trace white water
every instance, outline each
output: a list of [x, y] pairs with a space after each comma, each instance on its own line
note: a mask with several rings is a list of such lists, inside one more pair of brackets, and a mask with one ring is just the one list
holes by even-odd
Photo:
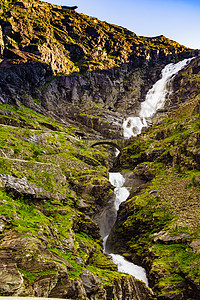
[[143, 128], [148, 126], [147, 122], [150, 122], [150, 118], [160, 109], [164, 107], [166, 101], [172, 92], [171, 83], [175, 75], [189, 63], [193, 58], [188, 58], [190, 59], [185, 59], [175, 64], [171, 63], [165, 66], [161, 73], [161, 79], [157, 81], [154, 85], [148, 92], [146, 96], [145, 101], [141, 103], [141, 108], [139, 116], [133, 117], [128, 117], [123, 123], [124, 137], [129, 138], [132, 136], [136, 136], [141, 133]]
[[[127, 273], [144, 282], [148, 285], [148, 281], [146, 275], [145, 269], [132, 263], [127, 261], [123, 256], [116, 254], [110, 253], [108, 254], [112, 257], [112, 261], [118, 266], [118, 271], [122, 272]], [[120, 173], [116, 172], [117, 173], [109, 173], [109, 180], [114, 187], [115, 187], [114, 191], [115, 195], [115, 205], [116, 211], [118, 211], [120, 204], [126, 200], [130, 194], [127, 188], [123, 186], [125, 182], [124, 178]], [[106, 236], [103, 241], [104, 251], [105, 251], [106, 242], [108, 237], [109, 236]]]
[[125, 273], [127, 273], [142, 281], [146, 283], [147, 287], [148, 285], [148, 280], [146, 274], [145, 269], [126, 260], [123, 256], [116, 254], [111, 253], [111, 254], [112, 260], [118, 267], [118, 271]]
[[[123, 123], [124, 137], [127, 138], [141, 134], [143, 128], [148, 126], [151, 122], [150, 118], [156, 113], [156, 111], [164, 107], [166, 101], [172, 91], [171, 87], [171, 83], [175, 75], [194, 58], [189, 58], [191, 59], [186, 59], [176, 64], [169, 64], [162, 70], [161, 75], [161, 79], [157, 81], [154, 85], [148, 92], [146, 96], [145, 101], [141, 104], [141, 108], [139, 116], [133, 117], [128, 117]], [[117, 254], [109, 253], [111, 256], [114, 263], [118, 266], [118, 270], [122, 272], [127, 273], [134, 276], [134, 277], [143, 281], [148, 285], [148, 282], [146, 274], [145, 269], [127, 261], [123, 256]], [[121, 203], [125, 201], [129, 197], [129, 192], [123, 185], [125, 181], [124, 177], [119, 173], [109, 173], [109, 179], [112, 185], [116, 187], [114, 191], [116, 196], [115, 203], [115, 207], [117, 211]], [[108, 234], [104, 239], [103, 245], [105, 250]]]
[[115, 195], [115, 205], [116, 211], [118, 211], [120, 204], [125, 201], [128, 197], [130, 193], [129, 192], [127, 189], [128, 188], [123, 187], [123, 185], [125, 182], [125, 180], [123, 176], [119, 173], [109, 173], [109, 180], [111, 184], [115, 187], [114, 191]]

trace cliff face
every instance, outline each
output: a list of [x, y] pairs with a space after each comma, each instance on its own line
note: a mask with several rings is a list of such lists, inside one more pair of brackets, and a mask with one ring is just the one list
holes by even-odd
[[137, 138], [132, 139], [130, 146], [124, 149], [115, 164], [115, 169], [126, 170], [127, 184], [131, 190], [129, 200], [122, 204], [116, 224], [110, 236], [109, 241], [114, 251], [123, 254], [139, 264], [146, 265], [149, 275], [150, 283], [159, 299], [198, 299], [200, 294], [199, 277], [200, 252], [199, 211], [200, 187], [200, 153], [199, 149], [200, 143], [199, 110], [200, 106], [199, 93], [199, 67], [200, 59], [196, 58], [183, 70], [177, 76], [174, 82], [175, 91], [170, 98], [176, 108], [165, 117], [161, 116], [154, 122], [158, 122]]
[[99, 21], [98, 19], [81, 14], [63, 11], [61, 7], [36, 0], [28, 1], [11, 1], [1, 1], [1, 36], [1, 51], [6, 58], [15, 59], [22, 62], [27, 61], [41, 61], [51, 65], [54, 74], [59, 73], [71, 74], [71, 72], [101, 69], [106, 69], [118, 66], [129, 61], [134, 61], [137, 65], [147, 60], [167, 61], [179, 58], [190, 53], [189, 49], [181, 45], [162, 36], [151, 38], [140, 37], [124, 28]]
[[[90, 148], [91, 142], [104, 138], [110, 139], [122, 137], [121, 124], [125, 116], [136, 112], [147, 91], [159, 77], [162, 67], [169, 62], [174, 62], [199, 53], [161, 36], [152, 38], [140, 37], [124, 28], [106, 23], [82, 14], [65, 12], [58, 6], [39, 1], [16, 1], [2, 0], [0, 6], [0, 154], [0, 265], [0, 295], [23, 296], [56, 297], [71, 299], [155, 299], [154, 293], [142, 283], [131, 276], [119, 273], [116, 267], [102, 251], [102, 242], [99, 231], [102, 214], [113, 206], [113, 189], [108, 180], [108, 170], [112, 166], [113, 148], [106, 147]], [[131, 199], [123, 205], [111, 237], [115, 249], [135, 261], [147, 266], [151, 285], [157, 295], [166, 299], [177, 293], [177, 297], [196, 297], [199, 291], [197, 270], [199, 250], [197, 223], [197, 205], [199, 181], [199, 117], [199, 59], [197, 58], [179, 74], [174, 82], [174, 92], [167, 109], [177, 106], [177, 110], [164, 121], [162, 113], [154, 122], [160, 126], [151, 129], [122, 152], [114, 167], [121, 170], [130, 169], [126, 176], [132, 188]], [[151, 190], [156, 190], [159, 184], [159, 200], [156, 193], [151, 199], [142, 194], [143, 188], [152, 183], [153, 177], [158, 178]], [[185, 265], [179, 264], [179, 260], [185, 257], [185, 248], [193, 259]], [[166, 265], [177, 249], [181, 249], [181, 256], [171, 261], [167, 269]], [[133, 190], [134, 182], [138, 177], [143, 184], [138, 190]], [[178, 189], [179, 183], [185, 193], [188, 201], [184, 201]], [[116, 233], [124, 243], [123, 249], [118, 245]], [[135, 196], [141, 192], [142, 200], [135, 201]], [[149, 212], [144, 211], [147, 221], [143, 216], [143, 203]], [[173, 230], [178, 230], [177, 238], [173, 238], [175, 234]], [[167, 172], [161, 170], [167, 163]], [[174, 185], [167, 197], [172, 181]], [[133, 227], [137, 234], [133, 240]], [[176, 207], [171, 215], [171, 205]], [[171, 268], [178, 265], [178, 272]], [[190, 204], [196, 213], [191, 213]], [[195, 196], [191, 202], [191, 192]]]
[[[194, 55], [194, 51], [183, 46], [162, 36], [151, 38], [140, 37], [124, 28], [109, 24], [82, 14], [63, 11], [61, 7], [38, 1], [2, 1], [0, 8], [0, 41], [2, 62], [0, 66], [1, 72], [1, 96], [4, 103], [20, 103], [44, 113], [50, 111], [66, 121], [80, 123], [86, 126], [89, 130], [93, 129], [105, 137], [121, 137], [121, 125], [123, 116], [129, 113], [133, 113], [137, 110], [139, 102], [143, 100], [146, 92], [159, 77], [161, 68], [168, 62], [174, 62], [180, 59]], [[35, 102], [41, 106], [36, 108]]]
[[0, 109], [1, 114], [0, 147], [0, 276], [0, 295], [9, 296], [31, 296], [76, 299], [117, 299], [153, 299], [152, 292], [141, 282], [128, 275], [118, 273], [116, 267], [103, 252], [99, 228], [93, 219], [108, 206], [113, 206], [113, 198], [112, 187], [109, 182], [107, 171], [110, 164], [110, 151], [98, 150], [89, 147], [86, 141], [80, 139], [81, 133], [89, 138], [86, 133], [75, 128], [38, 113], [23, 106], [12, 106], [1, 104]]

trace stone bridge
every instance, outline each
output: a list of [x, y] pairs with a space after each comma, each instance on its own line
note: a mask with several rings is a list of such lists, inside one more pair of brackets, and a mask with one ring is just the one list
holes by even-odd
[[89, 140], [87, 141], [89, 146], [91, 147], [95, 147], [99, 145], [109, 145], [119, 150], [120, 151], [124, 148], [128, 146], [131, 142], [131, 139], [110, 139], [106, 140]]

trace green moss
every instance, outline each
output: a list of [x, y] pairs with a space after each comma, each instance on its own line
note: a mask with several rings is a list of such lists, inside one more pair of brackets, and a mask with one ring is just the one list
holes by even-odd
[[51, 276], [56, 274], [57, 272], [54, 270], [50, 270], [42, 272], [28, 272], [21, 269], [19, 269], [19, 271], [28, 282], [29, 283], [31, 284], [32, 283], [39, 277], [44, 276], [49, 276], [47, 275]]

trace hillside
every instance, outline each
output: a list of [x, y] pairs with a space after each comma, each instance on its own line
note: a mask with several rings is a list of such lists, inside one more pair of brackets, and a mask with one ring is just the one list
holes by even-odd
[[[116, 224], [109, 238], [114, 251], [122, 254], [141, 264], [145, 264], [152, 284], [160, 299], [198, 299], [200, 294], [200, 243], [199, 239], [200, 235], [200, 159], [200, 119], [199, 115], [200, 107], [200, 96], [199, 92], [200, 84], [200, 59], [198, 58], [177, 75], [174, 92], [170, 100], [178, 107], [167, 114], [167, 118], [163, 116], [156, 120], [156, 124], [138, 137], [132, 139], [131, 145], [124, 149], [115, 163], [115, 170], [120, 170], [126, 174], [127, 185], [131, 190], [129, 200], [122, 205]], [[135, 185], [138, 180], [141, 184]]]
[[170, 59], [176, 59], [182, 55], [188, 55], [189, 49], [181, 45], [162, 36], [151, 38], [140, 37], [127, 29], [100, 21], [96, 18], [90, 17], [83, 14], [63, 11], [61, 7], [36, 0], [28, 1], [3, 0], [1, 3], [0, 13], [1, 19], [1, 51], [6, 59], [15, 59], [17, 64], [28, 61], [40, 61], [49, 64], [54, 73], [69, 74], [73, 72], [84, 72], [99, 69], [106, 69], [119, 66], [123, 63], [129, 62], [135, 60], [138, 62], [148, 59], [163, 60], [166, 56], [168, 60]]
[[139, 101], [143, 100], [146, 93], [159, 77], [161, 68], [168, 62], [175, 62], [183, 58], [193, 56], [196, 52], [162, 36], [151, 38], [140, 37], [124, 28], [106, 23], [79, 13], [64, 12], [61, 7], [38, 1], [7, 1], [1, 1], [0, 8], [0, 39], [2, 63], [0, 67], [2, 71], [1, 82], [1, 96], [4, 102], [17, 104], [18, 101], [28, 107], [44, 114], [48, 111], [52, 112], [64, 120], [73, 124], [79, 122], [91, 131], [91, 127], [105, 137], [114, 138], [122, 136], [120, 124], [126, 113], [132, 113], [137, 109]]
[[[85, 300], [120, 299], [132, 300], [171, 299], [199, 299], [200, 290], [199, 281], [199, 188], [200, 176], [199, 157], [200, 135], [199, 119], [200, 59], [196, 58], [176, 76], [173, 82], [173, 92], [164, 109], [155, 116], [152, 126], [138, 137], [123, 141], [122, 120], [136, 113], [148, 90], [159, 79], [161, 70], [166, 64], [194, 56], [198, 56], [199, 52], [185, 47], [163, 36], [148, 38], [138, 36], [125, 28], [107, 23], [80, 13], [66, 12], [59, 6], [36, 0], [2, 0], [0, 4], [0, 285], [0, 296], [48, 297]], [[114, 251], [145, 267], [149, 278], [150, 288], [140, 281], [131, 276], [117, 271], [117, 267], [103, 251], [100, 228], [114, 205], [113, 187], [108, 180], [109, 169], [123, 173], [131, 193], [129, 199], [120, 206], [117, 222], [109, 238]], [[105, 139], [117, 141], [123, 149], [116, 159], [112, 144], [90, 147], [95, 143]], [[135, 187], [135, 182], [141, 183]]]

